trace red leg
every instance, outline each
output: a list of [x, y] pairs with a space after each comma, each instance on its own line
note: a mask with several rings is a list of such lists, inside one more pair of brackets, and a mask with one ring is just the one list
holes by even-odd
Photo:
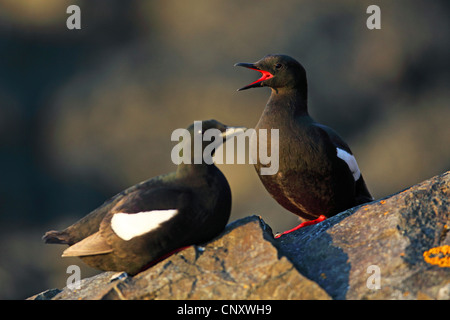
[[323, 215], [320, 215], [317, 219], [303, 222], [294, 228], [286, 231], [282, 233], [275, 236], [275, 238], [279, 238], [281, 236], [292, 232], [304, 227], [316, 224], [325, 220], [327, 218]]

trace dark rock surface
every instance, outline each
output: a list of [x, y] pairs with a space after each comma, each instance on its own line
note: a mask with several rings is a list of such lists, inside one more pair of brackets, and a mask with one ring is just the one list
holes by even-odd
[[350, 209], [320, 223], [274, 239], [270, 227], [257, 216], [248, 217], [229, 224], [223, 234], [203, 246], [191, 246], [133, 277], [125, 276], [113, 281], [109, 280], [115, 272], [106, 272], [82, 281], [80, 289], [50, 289], [29, 299], [450, 299], [450, 184], [450, 171], [416, 185], [392, 196]]
[[[450, 244], [449, 228], [450, 224], [450, 173], [447, 172], [387, 198], [376, 201], [366, 205], [348, 210], [319, 224], [282, 237], [277, 243], [279, 250], [289, 258], [301, 273], [316, 282], [335, 299], [449, 299], [450, 279], [450, 265], [442, 267], [425, 262], [423, 254], [432, 248], [441, 248]], [[378, 269], [380, 277], [380, 289], [369, 289], [366, 282], [374, 273], [372, 268]], [[449, 258], [442, 255], [442, 259]]]

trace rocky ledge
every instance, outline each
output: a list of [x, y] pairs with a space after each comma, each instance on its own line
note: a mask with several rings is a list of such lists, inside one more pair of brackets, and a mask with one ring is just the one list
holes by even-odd
[[134, 277], [107, 272], [82, 280], [79, 289], [50, 289], [28, 299], [259, 299], [450, 299], [450, 171], [391, 196], [343, 212], [316, 225], [304, 228], [274, 240], [271, 228], [259, 217], [251, 216], [230, 223], [219, 237], [203, 246], [192, 246], [172, 256]]

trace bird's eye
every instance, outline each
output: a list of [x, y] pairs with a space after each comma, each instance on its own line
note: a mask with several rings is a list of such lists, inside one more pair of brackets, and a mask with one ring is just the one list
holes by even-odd
[[277, 69], [281, 69], [283, 65], [281, 63], [277, 63], [276, 65], [275, 63], [275, 68]]

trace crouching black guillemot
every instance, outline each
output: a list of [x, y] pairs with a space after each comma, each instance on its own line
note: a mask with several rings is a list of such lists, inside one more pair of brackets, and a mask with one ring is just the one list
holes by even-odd
[[[89, 266], [106, 271], [125, 271], [132, 276], [170, 254], [184, 247], [205, 242], [217, 236], [224, 228], [229, 219], [232, 201], [230, 187], [225, 177], [214, 163], [202, 161], [194, 163], [195, 152], [192, 145], [190, 163], [182, 163], [178, 165], [176, 172], [161, 175], [135, 185], [121, 192], [80, 220], [62, 231], [48, 231], [42, 239], [47, 243], [68, 244], [69, 248], [64, 251], [63, 257], [79, 257]], [[216, 129], [220, 131], [219, 136], [222, 140], [219, 145], [231, 136], [244, 131], [243, 127], [229, 127], [215, 120], [203, 121], [200, 132], [193, 124], [188, 129], [193, 142], [196, 135], [202, 135], [207, 129]], [[206, 142], [202, 142], [202, 153], [206, 146]]]

